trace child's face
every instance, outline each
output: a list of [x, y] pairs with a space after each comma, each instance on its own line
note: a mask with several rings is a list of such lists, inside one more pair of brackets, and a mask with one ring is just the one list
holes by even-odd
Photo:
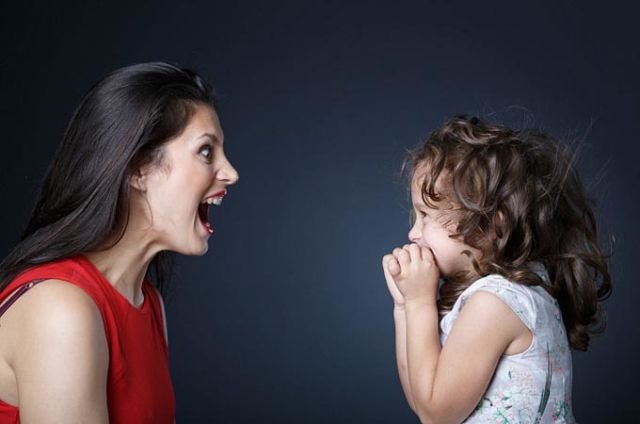
[[470, 251], [474, 258], [480, 258], [479, 250], [469, 246], [456, 238], [450, 237], [455, 231], [457, 223], [451, 212], [452, 207], [446, 199], [438, 203], [439, 208], [434, 208], [426, 205], [422, 197], [421, 186], [424, 179], [425, 171], [418, 168], [414, 174], [411, 186], [411, 194], [415, 219], [414, 223], [408, 235], [409, 241], [430, 249], [433, 253], [440, 271], [444, 277], [450, 277], [459, 272], [473, 271], [472, 261], [470, 257], [462, 252]]

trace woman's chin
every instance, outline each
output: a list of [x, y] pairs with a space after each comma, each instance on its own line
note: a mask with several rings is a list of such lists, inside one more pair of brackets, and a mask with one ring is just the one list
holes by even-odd
[[202, 256], [206, 254], [208, 250], [208, 239], [202, 239], [195, 241], [189, 246], [176, 247], [172, 249], [167, 249], [176, 253], [187, 256]]
[[205, 255], [208, 251], [208, 244], [209, 243], [205, 242], [203, 248], [200, 252], [195, 255], [196, 256], [201, 256]]
[[192, 256], [202, 256], [206, 254], [208, 250], [208, 240], [204, 240], [200, 246], [196, 248], [195, 248], [187, 255]]

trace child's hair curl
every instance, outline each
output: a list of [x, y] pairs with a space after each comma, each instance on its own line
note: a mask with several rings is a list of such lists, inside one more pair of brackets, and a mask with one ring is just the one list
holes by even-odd
[[[422, 146], [411, 152], [407, 162], [412, 175], [417, 168], [426, 171], [421, 191], [426, 204], [433, 205], [445, 199], [454, 204], [455, 230], [452, 236], [481, 251], [482, 257], [473, 260], [475, 272], [449, 278], [439, 291], [439, 308], [442, 314], [451, 309], [461, 292], [479, 277], [491, 274], [500, 274], [513, 281], [528, 285], [540, 285], [559, 302], [571, 347], [580, 350], [586, 350], [592, 335], [601, 332], [607, 323], [600, 301], [609, 296], [612, 289], [607, 260], [599, 243], [592, 203], [587, 197], [573, 163], [574, 156], [570, 154], [569, 149], [550, 136], [534, 130], [516, 131], [501, 125], [484, 122], [474, 117], [459, 116], [449, 120], [431, 134]], [[532, 261], [542, 263], [549, 273], [549, 282], [542, 280], [531, 266]]]

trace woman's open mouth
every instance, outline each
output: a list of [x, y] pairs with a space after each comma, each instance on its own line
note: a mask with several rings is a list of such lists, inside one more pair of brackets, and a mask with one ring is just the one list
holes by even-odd
[[209, 234], [212, 234], [214, 230], [209, 219], [209, 209], [212, 204], [217, 206], [221, 205], [223, 199], [227, 192], [224, 190], [206, 198], [206, 199], [199, 204], [198, 209], [198, 215], [200, 220], [205, 228]]

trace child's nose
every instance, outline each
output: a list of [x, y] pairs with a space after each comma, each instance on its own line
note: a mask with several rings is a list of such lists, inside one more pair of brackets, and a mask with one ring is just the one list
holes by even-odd
[[408, 238], [411, 242], [416, 243], [420, 240], [421, 236], [421, 233], [416, 221], [410, 230], [408, 234]]

